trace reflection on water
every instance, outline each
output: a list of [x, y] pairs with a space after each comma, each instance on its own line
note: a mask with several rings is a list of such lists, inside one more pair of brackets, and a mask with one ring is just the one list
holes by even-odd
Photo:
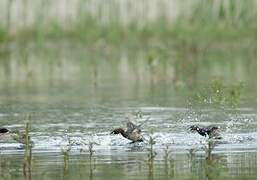
[[[241, 57], [243, 52], [231, 48], [231, 52], [222, 51], [212, 52], [206, 52], [201, 56], [192, 52], [179, 52], [186, 54], [182, 57], [178, 56], [168, 56], [163, 57], [161, 52], [155, 52], [153, 58], [151, 54], [153, 49], [127, 49], [126, 47], [119, 49], [111, 49], [107, 53], [100, 48], [91, 49], [78, 43], [69, 43], [64, 41], [60, 43], [46, 43], [46, 45], [39, 46], [32, 43], [24, 42], [20, 48], [17, 44], [10, 45], [0, 51], [0, 82], [6, 84], [2, 88], [24, 85], [35, 93], [43, 92], [50, 87], [54, 87], [67, 86], [67, 82], [70, 87], [75, 88], [74, 85], [80, 84], [84, 89], [86, 85], [92, 87], [91, 93], [96, 93], [103, 88], [107, 89], [115, 85], [122, 90], [123, 95], [130, 93], [136, 93], [147, 89], [154, 93], [158, 92], [167, 93], [171, 85], [178, 88], [186, 86], [195, 87], [201, 83], [207, 81], [216, 76], [224, 78], [225, 81], [241, 81], [246, 82], [252, 87], [256, 87], [256, 83], [248, 76], [255, 77], [257, 64], [254, 57]], [[115, 80], [117, 84], [108, 84]], [[158, 85], [166, 87], [160, 90]], [[179, 51], [176, 49], [169, 49], [169, 51]], [[217, 58], [212, 60], [214, 53]], [[183, 48], [178, 50], [183, 51]]]
[[[30, 135], [34, 144], [32, 149], [21, 149], [19, 143], [0, 142], [0, 179], [45, 179], [198, 179], [251, 178], [256, 179], [257, 162], [256, 101], [253, 97], [254, 85], [248, 87], [249, 93], [244, 94], [241, 107], [236, 108], [226, 107], [219, 108], [211, 106], [194, 106], [189, 101], [195, 90], [186, 88], [193, 85], [198, 87], [201, 81], [209, 80], [218, 68], [224, 69], [224, 77], [228, 69], [233, 74], [241, 73], [240, 77], [247, 83], [248, 68], [241, 66], [243, 62], [240, 58], [233, 69], [228, 62], [226, 65], [217, 63], [207, 64], [199, 62], [199, 67], [189, 72], [174, 72], [174, 66], [184, 67], [183, 62], [173, 61], [164, 62], [157, 60], [149, 65], [149, 61], [142, 52], [122, 52], [118, 54], [109, 54], [93, 53], [79, 46], [74, 48], [68, 47], [37, 48], [28, 46], [25, 51], [14, 51], [1, 55], [0, 68], [0, 119], [1, 125], [11, 129], [25, 130], [26, 115], [31, 114], [31, 123]], [[138, 123], [146, 122], [143, 126], [143, 134], [146, 140], [144, 143], [132, 144], [120, 136], [111, 136], [110, 132], [115, 128], [124, 125], [126, 113], [141, 114], [137, 119]], [[195, 124], [204, 126], [217, 125], [221, 127], [223, 139], [217, 143], [208, 141], [199, 135], [188, 132], [188, 127]], [[205, 73], [207, 67], [210, 73]]]
[[[197, 179], [224, 179], [225, 177], [250, 178], [256, 177], [256, 157], [255, 152], [248, 152], [237, 154], [239, 153], [233, 153], [228, 156], [225, 154], [212, 154], [209, 156], [202, 154], [196, 154], [192, 157], [188, 156], [188, 154], [173, 153], [167, 163], [160, 154], [154, 162], [153, 167], [148, 167], [150, 166], [147, 161], [147, 154], [136, 152], [128, 154], [124, 153], [121, 155], [118, 154], [113, 160], [110, 156], [95, 155], [95, 160], [90, 160], [89, 155], [85, 154], [75, 155], [71, 155], [68, 164], [68, 168], [65, 170], [62, 156], [58, 154], [35, 154], [33, 159], [32, 174], [31, 179], [40, 179], [49, 178], [68, 179], [72, 178], [77, 179], [83, 178], [88, 179], [100, 179], [109, 178], [118, 179], [122, 178], [127, 179], [173, 179], [171, 178], [186, 179], [190, 178]], [[19, 179], [23, 179], [22, 165], [23, 161], [23, 157], [19, 155], [1, 155], [1, 178], [6, 180], [6, 177], [10, 177]], [[230, 159], [232, 159], [237, 162], [230, 162]]]

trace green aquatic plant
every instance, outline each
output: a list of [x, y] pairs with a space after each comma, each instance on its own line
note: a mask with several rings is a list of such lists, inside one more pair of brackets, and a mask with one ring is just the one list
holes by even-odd
[[242, 82], [230, 85], [226, 84], [226, 86], [222, 79], [218, 79], [216, 78], [209, 84], [205, 87], [200, 90], [196, 94], [195, 99], [197, 103], [204, 104], [216, 105], [221, 106], [219, 105], [225, 106], [229, 106], [234, 107], [240, 104], [241, 97], [243, 88], [244, 86]]
[[71, 141], [69, 135], [68, 138], [68, 143], [62, 150], [63, 159], [64, 165], [64, 177], [66, 177], [68, 173], [69, 160], [70, 156], [71, 146]]
[[68, 177], [68, 172], [69, 172], [68, 170], [69, 166], [70, 152], [72, 147], [72, 143], [73, 143], [68, 133], [68, 129], [65, 134], [65, 137], [67, 141], [67, 143], [62, 149], [63, 161], [64, 165], [63, 170], [63, 175], [64, 179], [67, 179]]
[[215, 104], [220, 104], [224, 103], [225, 99], [225, 87], [223, 82], [222, 79], [214, 79], [211, 83], [211, 93], [210, 91], [211, 97], [211, 101]]
[[31, 141], [30, 142], [31, 147], [33, 144], [33, 142], [30, 137], [28, 139], [26, 133], [27, 132], [23, 133], [25, 132], [15, 131], [12, 136], [12, 138], [16, 141], [20, 143], [25, 144], [26, 147], [27, 141]]
[[166, 145], [164, 151], [164, 155], [163, 157], [164, 161], [165, 177], [166, 180], [171, 179], [175, 178], [174, 177], [175, 170], [174, 167], [174, 160], [171, 156], [172, 151], [170, 149], [169, 145]]
[[189, 167], [190, 167], [190, 172], [193, 173], [194, 173], [195, 167], [196, 169], [197, 162], [196, 153], [198, 150], [198, 148], [196, 147], [194, 147], [188, 150], [189, 153], [187, 154]]
[[[191, 172], [191, 174], [195, 174], [196, 169], [198, 169], [200, 164], [203, 169], [201, 169], [202, 173], [198, 174], [198, 176], [193, 176], [188, 179], [224, 179], [224, 175], [225, 177], [227, 172], [226, 169], [223, 167], [222, 162], [222, 156], [219, 154], [214, 154], [213, 152], [214, 148], [218, 145], [218, 142], [213, 140], [207, 140], [205, 146], [198, 149], [196, 148], [190, 149], [188, 155]], [[196, 151], [198, 151], [199, 150], [204, 150], [204, 155], [201, 159], [196, 155]]]
[[[152, 136], [154, 135], [149, 135], [149, 139], [148, 142], [150, 146], [147, 150], [148, 150], [148, 156], [147, 154], [148, 158], [147, 160], [148, 170], [148, 178], [149, 180], [153, 180], [154, 178], [154, 161], [157, 154], [154, 150], [154, 144], [156, 143], [155, 140], [157, 138]], [[151, 130], [151, 134], [153, 134], [153, 130]]]
[[221, 178], [225, 175], [222, 174], [225, 174], [225, 170], [219, 163], [219, 161], [221, 157], [218, 155], [213, 154], [212, 152], [215, 146], [217, 146], [217, 142], [212, 140], [209, 140], [205, 148], [206, 155], [204, 160], [205, 160], [204, 164], [205, 163], [204, 167], [205, 171], [205, 175], [206, 179], [223, 179]]
[[88, 145], [88, 149], [90, 157], [91, 160], [92, 158], [92, 157], [95, 151], [94, 150], [94, 145], [100, 145], [98, 143], [94, 142], [89, 142]]
[[70, 149], [64, 149], [66, 150], [62, 150], [63, 157], [64, 167], [64, 174], [66, 175], [68, 171], [68, 165], [70, 154]]
[[[83, 146], [80, 150], [81, 153], [85, 151], [88, 151], [89, 153], [89, 179], [92, 180], [94, 175], [94, 170], [96, 169], [95, 158], [94, 160], [93, 156], [95, 152], [94, 149], [94, 145], [99, 145], [99, 144], [95, 142], [90, 140], [91, 141], [84, 142], [86, 141], [82, 141], [80, 144]], [[83, 147], [86, 146], [87, 146], [87, 148]], [[75, 143], [77, 142], [72, 142]]]
[[93, 178], [93, 171], [96, 167], [95, 168], [95, 163], [96, 162], [92, 161], [93, 153], [95, 152], [93, 148], [93, 146], [97, 144], [98, 143], [93, 142], [89, 142], [88, 144], [89, 156], [89, 169], [90, 171], [89, 172], [90, 176], [90, 180], [94, 179]]
[[227, 100], [230, 104], [230, 105], [234, 107], [238, 105], [240, 102], [241, 97], [242, 95], [242, 91], [244, 87], [244, 85], [241, 81], [240, 83], [233, 85], [232, 86], [228, 88], [228, 93]]
[[[32, 143], [31, 138], [29, 132], [30, 134], [30, 123], [28, 122], [26, 123], [25, 132], [25, 143], [24, 141], [25, 145], [24, 161], [23, 164], [23, 173], [26, 178], [31, 179], [31, 175], [32, 161]], [[30, 120], [30, 115], [29, 118]]]

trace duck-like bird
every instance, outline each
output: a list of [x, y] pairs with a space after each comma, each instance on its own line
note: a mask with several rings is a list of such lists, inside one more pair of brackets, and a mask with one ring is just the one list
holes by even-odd
[[136, 125], [130, 121], [127, 122], [127, 127], [126, 131], [122, 128], [118, 128], [112, 131], [111, 134], [121, 134], [123, 137], [132, 141], [131, 143], [140, 142], [144, 141], [143, 140], [143, 137], [141, 133], [141, 129], [140, 126], [142, 125]]
[[216, 139], [222, 139], [222, 138], [219, 131], [219, 127], [215, 126], [204, 127], [200, 127], [195, 125], [193, 125], [189, 127], [190, 131], [193, 132], [198, 132], [198, 134], [200, 134], [202, 136], [206, 137], [208, 136], [209, 138]]

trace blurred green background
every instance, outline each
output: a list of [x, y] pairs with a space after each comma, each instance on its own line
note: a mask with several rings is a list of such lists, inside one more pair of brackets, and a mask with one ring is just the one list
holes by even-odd
[[255, 81], [257, 64], [256, 57], [257, 2], [253, 0], [244, 1], [234, 0], [186, 0], [182, 1], [178, 0], [148, 0], [132, 1], [126, 0], [122, 1], [110, 0], [106, 1], [94, 0], [52, 1], [48, 0], [1, 0], [0, 21], [0, 81], [3, 86], [19, 86], [19, 84], [30, 83], [35, 87], [42, 88], [53, 84], [65, 82], [71, 83], [75, 81], [87, 84], [101, 84], [109, 78], [113, 81], [121, 81], [123, 89], [136, 84], [147, 87], [162, 84], [174, 88], [186, 87], [193, 88], [217, 78], [229, 84], [244, 82], [252, 91], [256, 89], [257, 82]]
[[[23, 163], [26, 164], [26, 152], [15, 149], [8, 149], [10, 144], [2, 146], [7, 149], [0, 152], [0, 179], [57, 179], [86, 179], [89, 175], [91, 179], [136, 179], [140, 177], [151, 179], [214, 179], [234, 178], [243, 179], [251, 178], [256, 179], [257, 160], [256, 155], [257, 83], [257, 59], [257, 0], [71, 0], [0, 0], [0, 114], [1, 126], [23, 130], [27, 115], [31, 115], [31, 136], [35, 144], [29, 163], [32, 169], [23, 171]], [[157, 157], [151, 158], [153, 149], [149, 151], [149, 144], [139, 148], [127, 145], [123, 138], [109, 136], [109, 131], [121, 124], [125, 113], [141, 112], [146, 120], [150, 116], [150, 122], [144, 125], [144, 134], [149, 135], [155, 129], [159, 142], [153, 147], [159, 151]], [[205, 125], [216, 124], [222, 126], [223, 134], [227, 142], [218, 146], [214, 153], [205, 154], [206, 144], [202, 144], [202, 139], [187, 132], [188, 126], [197, 123]], [[88, 154], [88, 148], [82, 156], [78, 149], [63, 150], [61, 145], [68, 142], [66, 136], [78, 140], [82, 137], [89, 141], [96, 139], [98, 143], [94, 156]], [[163, 150], [165, 145], [171, 145], [172, 149], [171, 155]]]

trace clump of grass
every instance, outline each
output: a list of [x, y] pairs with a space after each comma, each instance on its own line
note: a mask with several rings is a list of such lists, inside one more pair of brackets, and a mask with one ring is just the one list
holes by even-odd
[[149, 153], [148, 156], [148, 160], [150, 160], [150, 161], [154, 159], [157, 153], [155, 152], [153, 147], [156, 142], [155, 143], [155, 138], [153, 136], [149, 136], [150, 139], [149, 140], [150, 148], [148, 148]]
[[198, 149], [194, 147], [194, 148], [189, 149], [189, 153], [187, 155], [189, 160], [189, 164], [191, 172], [193, 172], [195, 168], [196, 163], [196, 159], [195, 155], [196, 157], [195, 153], [196, 153]]
[[164, 155], [165, 171], [165, 179], [173, 179], [174, 177], [174, 161], [172, 157], [171, 156], [171, 151], [169, 147], [169, 145], [167, 145], [164, 150]]
[[25, 131], [25, 149], [24, 158], [23, 169], [23, 173], [25, 177], [29, 177], [29, 179], [31, 179], [31, 175], [32, 159], [32, 142], [29, 134], [30, 132], [30, 125], [27, 121]]
[[63, 157], [64, 163], [64, 173], [67, 174], [68, 170], [68, 165], [70, 153], [70, 149], [64, 149], [66, 150], [62, 150]]
[[217, 143], [217, 142], [214, 141], [210, 139], [207, 141], [207, 145], [205, 147], [206, 159], [211, 160], [212, 158], [212, 152]]
[[155, 138], [151, 135], [149, 137], [149, 142], [150, 148], [146, 149], [148, 150], [148, 157], [147, 162], [149, 170], [148, 174], [148, 178], [149, 180], [153, 180], [154, 178], [154, 160], [157, 154], [154, 150], [153, 145], [154, 147], [155, 142]]
[[242, 82], [232, 85], [225, 85], [224, 81], [221, 79], [214, 79], [205, 89], [204, 87], [202, 91], [201, 89], [196, 95], [196, 102], [202, 104], [209, 104], [216, 105], [229, 106], [234, 107], [240, 104], [240, 101], [243, 88], [244, 87]]
[[230, 88], [229, 86], [228, 92], [228, 96], [227, 99], [231, 106], [232, 105], [233, 107], [238, 105], [240, 102], [241, 97], [242, 95], [242, 91], [244, 87], [243, 83], [241, 81], [241, 83], [234, 85], [233, 84]]
[[95, 165], [94, 161], [92, 161], [92, 158], [95, 151], [94, 152], [93, 146], [98, 144], [94, 142], [89, 142], [88, 146], [89, 154], [89, 163], [90, 169], [89, 167], [90, 171], [89, 173], [90, 175], [90, 180], [94, 179], [93, 178], [93, 170], [96, 168]]
[[93, 141], [88, 141], [90, 142], [82, 142], [82, 145], [85, 146], [86, 144], [87, 148], [87, 149], [83, 147], [80, 150], [80, 152], [87, 151], [89, 152], [89, 179], [91, 180], [93, 179], [93, 175], [95, 174], [93, 174], [95, 167], [96, 169], [95, 160], [94, 158], [93, 160], [93, 156], [95, 152], [94, 149], [94, 145], [99, 145], [99, 144]]
[[89, 142], [88, 144], [88, 148], [90, 160], [90, 162], [95, 151], [94, 150], [94, 145], [100, 145], [98, 143], [94, 142]]
[[216, 25], [230, 26], [234, 26], [241, 27], [244, 25], [249, 26], [250, 23], [254, 21], [254, 17], [256, 17], [256, 13], [252, 10], [252, 8], [256, 7], [256, 2], [255, 4], [254, 0], [250, 0], [245, 2], [230, 0], [226, 1], [220, 0], [211, 0], [207, 1], [201, 0], [195, 0], [193, 3], [191, 17], [190, 19], [193, 21], [198, 21], [204, 23], [212, 23]]
[[72, 143], [69, 135], [67, 134], [66, 133], [67, 140], [67, 144], [64, 148], [63, 146], [62, 152], [64, 165], [63, 174], [64, 172], [64, 177], [66, 177], [68, 173], [69, 162], [70, 154]]
[[205, 162], [205, 175], [207, 179], [220, 179], [222, 173], [224, 173], [224, 169], [218, 164], [219, 157], [218, 156], [216, 157], [212, 152], [214, 148], [217, 144], [217, 142], [210, 140], [209, 140], [206, 147], [205, 148], [206, 155]]
[[[194, 148], [189, 150], [189, 154], [188, 155], [190, 163], [191, 172], [192, 172], [193, 174], [198, 167], [199, 161], [200, 160], [196, 157], [195, 152], [201, 149], [203, 149], [205, 153], [204, 157], [201, 161], [200, 163], [203, 167], [204, 173], [204, 179], [219, 179], [224, 176], [222, 174], [226, 173], [221, 164], [219, 164], [220, 155], [217, 155], [213, 154], [213, 150], [217, 144], [217, 141], [211, 140], [207, 140], [205, 146], [198, 149]], [[191, 179], [196, 179], [192, 177], [191, 177]]]

